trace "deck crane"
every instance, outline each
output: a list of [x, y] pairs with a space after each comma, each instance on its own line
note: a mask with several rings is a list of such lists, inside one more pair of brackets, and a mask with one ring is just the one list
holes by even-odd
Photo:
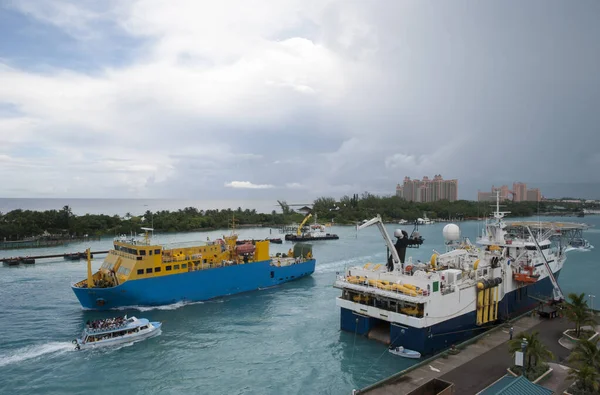
[[534, 235], [529, 226], [526, 226], [527, 229], [536, 246], [537, 250], [541, 255], [544, 261], [544, 264], [548, 273], [550, 279], [553, 285], [553, 291], [554, 295], [553, 296], [554, 300], [559, 301], [564, 300], [564, 295], [560, 287], [553, 274], [546, 257], [540, 247], [537, 240]]
[[377, 225], [391, 254], [394, 265], [394, 269], [396, 269], [400, 263], [400, 258], [396, 249], [384, 225], [380, 215], [377, 215], [376, 217], [360, 225], [357, 229], [360, 230], [372, 225]]

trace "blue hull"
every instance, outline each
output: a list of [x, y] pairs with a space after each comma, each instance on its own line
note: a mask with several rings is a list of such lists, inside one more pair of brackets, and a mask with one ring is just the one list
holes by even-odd
[[314, 272], [316, 261], [312, 259], [305, 262], [282, 267], [271, 266], [269, 261], [265, 261], [225, 267], [195, 271], [185, 273], [128, 281], [113, 288], [83, 288], [71, 287], [84, 308], [102, 310], [128, 306], [153, 306], [166, 305], [181, 302], [191, 302], [207, 300], [223, 296], [246, 292], [277, 285], [310, 275]]
[[[393, 347], [402, 346], [419, 352], [423, 355], [431, 355], [482, 333], [498, 323], [491, 323], [480, 326], [476, 326], [476, 312], [474, 311], [427, 328], [416, 328], [388, 323], [379, 319], [361, 315], [347, 309], [341, 308], [341, 329], [352, 333], [367, 336], [371, 329], [383, 325], [389, 325], [390, 342]], [[498, 305], [500, 321], [503, 321], [524, 313], [536, 307], [540, 302], [528, 296], [533, 296], [539, 298], [550, 298], [553, 294], [553, 285], [547, 276], [538, 282], [506, 294]], [[560, 270], [553, 275], [558, 278]]]

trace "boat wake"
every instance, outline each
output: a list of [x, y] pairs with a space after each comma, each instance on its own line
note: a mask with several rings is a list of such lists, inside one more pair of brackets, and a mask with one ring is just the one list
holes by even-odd
[[16, 350], [9, 354], [0, 355], [0, 367], [25, 361], [43, 356], [49, 354], [61, 354], [69, 351], [73, 351], [74, 349], [73, 345], [69, 342], [52, 342], [50, 343], [27, 346]]
[[189, 302], [185, 302], [181, 301], [171, 304], [167, 305], [155, 306], [125, 306], [116, 308], [113, 310], [137, 310], [143, 312], [155, 310], [176, 310], [182, 307], [191, 305], [207, 303], [203, 301]]
[[339, 271], [344, 269], [348, 266], [359, 265], [363, 264], [371, 260], [377, 260], [386, 255], [383, 254], [375, 254], [375, 255], [355, 257], [348, 259], [336, 261], [331, 262], [322, 264], [317, 264], [315, 270], [316, 273], [330, 273]]
[[568, 246], [565, 250], [565, 254], [566, 252], [575, 251], [588, 252], [592, 250], [593, 247], [587, 248], [569, 247]]

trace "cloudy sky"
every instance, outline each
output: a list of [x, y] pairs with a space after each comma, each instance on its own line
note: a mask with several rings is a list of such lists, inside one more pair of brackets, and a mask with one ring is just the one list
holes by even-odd
[[126, 1], [50, 0], [3, 0], [0, 9], [0, 197], [120, 197], [211, 199], [301, 199], [324, 195], [336, 197], [366, 191], [389, 194], [404, 176], [419, 177], [440, 173], [446, 178], [459, 178], [459, 197], [475, 200], [477, 190], [519, 180], [541, 188], [545, 195], [582, 195], [600, 199], [600, 1], [530, 1], [272, 0], [138, 0]]

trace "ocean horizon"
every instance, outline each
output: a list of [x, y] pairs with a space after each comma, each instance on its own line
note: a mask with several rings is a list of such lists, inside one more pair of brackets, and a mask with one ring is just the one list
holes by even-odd
[[253, 209], [260, 213], [271, 213], [274, 209], [280, 213], [281, 209], [276, 200], [237, 200], [165, 199], [127, 199], [119, 198], [115, 199], [105, 198], [96, 199], [88, 198], [0, 198], [0, 213], [6, 213], [17, 209], [37, 211], [60, 210], [65, 206], [69, 206], [75, 215], [96, 214], [114, 215], [125, 216], [128, 212], [132, 215], [141, 215], [148, 210], [154, 212], [163, 210], [174, 211], [188, 207], [193, 207], [200, 210], [219, 209], [229, 209], [236, 210], [239, 206], [242, 210]]

